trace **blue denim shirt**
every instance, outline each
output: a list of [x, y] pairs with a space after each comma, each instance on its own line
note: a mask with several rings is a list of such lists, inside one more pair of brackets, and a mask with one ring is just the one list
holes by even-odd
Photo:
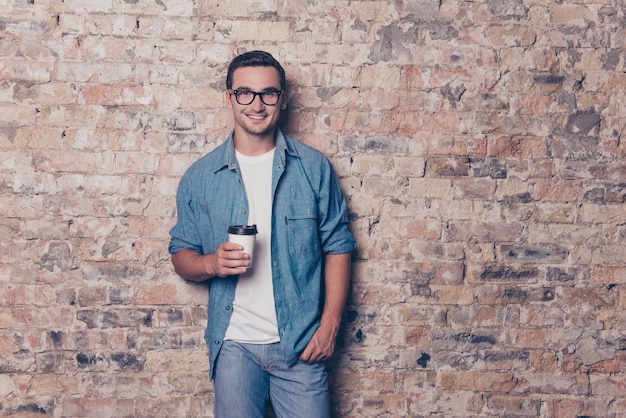
[[[273, 204], [271, 242], [272, 277], [279, 335], [286, 362], [294, 364], [318, 327], [323, 305], [323, 263], [325, 254], [339, 254], [351, 252], [356, 244], [348, 228], [346, 204], [330, 162], [322, 153], [287, 136], [277, 129], [275, 154], [273, 164], [272, 194]], [[176, 198], [178, 218], [176, 224], [170, 231], [171, 239], [168, 250], [172, 254], [187, 248], [203, 254], [215, 253], [221, 242], [227, 241], [227, 227], [232, 224], [247, 224], [248, 205], [231, 134], [223, 144], [193, 164], [181, 178]], [[212, 379], [216, 359], [223, 342], [230, 319], [238, 276], [230, 276], [224, 278], [214, 277], [209, 282], [208, 324], [204, 335], [208, 346]]]

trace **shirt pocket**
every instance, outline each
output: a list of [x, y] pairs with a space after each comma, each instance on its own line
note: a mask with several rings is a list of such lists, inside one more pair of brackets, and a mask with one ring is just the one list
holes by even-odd
[[290, 255], [318, 254], [320, 250], [320, 246], [317, 217], [317, 209], [313, 201], [292, 201], [287, 204], [287, 215], [285, 220], [287, 226], [288, 246]]

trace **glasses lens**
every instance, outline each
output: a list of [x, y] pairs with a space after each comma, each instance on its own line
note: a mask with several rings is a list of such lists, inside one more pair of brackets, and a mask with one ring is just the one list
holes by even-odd
[[252, 103], [256, 95], [252, 92], [245, 90], [236, 90], [235, 93], [236, 99], [239, 104], [244, 105], [248, 105]]
[[273, 105], [277, 104], [279, 97], [280, 93], [277, 91], [276, 91], [271, 90], [260, 93], [261, 100], [262, 100], [264, 104], [269, 105]]

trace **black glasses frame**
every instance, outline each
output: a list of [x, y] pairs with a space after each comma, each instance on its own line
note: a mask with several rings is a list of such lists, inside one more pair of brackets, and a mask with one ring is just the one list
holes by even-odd
[[[258, 95], [262, 103], [268, 106], [273, 106], [277, 105], [280, 100], [280, 96], [285, 92], [281, 90], [267, 90], [259, 92], [255, 92], [247, 89], [229, 89], [228, 91], [230, 96], [234, 95], [238, 104], [243, 105], [248, 105], [252, 104]], [[276, 93], [276, 101], [272, 103], [267, 103], [264, 98], [264, 95], [268, 93]], [[240, 101], [240, 94], [238, 93], [242, 93], [245, 92], [252, 94], [252, 98], [248, 102], [244, 102]]]

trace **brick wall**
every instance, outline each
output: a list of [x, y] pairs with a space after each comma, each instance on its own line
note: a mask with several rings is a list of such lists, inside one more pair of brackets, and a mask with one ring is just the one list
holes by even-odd
[[180, 175], [194, 161], [220, 143], [231, 127], [230, 113], [222, 104], [226, 65], [237, 52], [259, 48], [273, 52], [285, 66], [292, 86], [284, 130], [328, 154], [341, 178], [359, 248], [354, 257], [353, 285], [336, 356], [330, 365], [336, 417], [624, 417], [626, 408], [626, 159], [626, 4], [621, 0], [340, 1], [236, 0], [0, 0], [0, 417], [199, 417], [212, 415], [212, 386], [208, 383], [206, 349], [201, 335], [206, 321], [206, 285], [186, 283], [174, 274], [167, 255], [168, 232], [175, 219], [174, 194]]

